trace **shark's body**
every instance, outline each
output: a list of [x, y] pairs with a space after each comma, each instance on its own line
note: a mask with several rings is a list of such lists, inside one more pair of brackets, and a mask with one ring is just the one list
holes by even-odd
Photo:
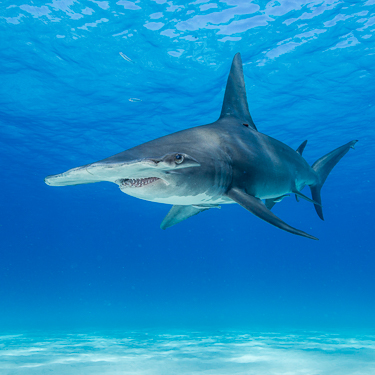
[[[116, 182], [124, 193], [138, 198], [160, 203], [172, 204], [173, 207], [160, 226], [164, 229], [198, 213], [221, 204], [238, 203], [257, 216], [270, 223], [289, 232], [314, 239], [316, 238], [287, 224], [273, 214], [270, 210], [275, 203], [292, 193], [314, 203], [319, 216], [323, 219], [320, 197], [320, 190], [326, 178], [334, 166], [357, 141], [352, 141], [319, 159], [311, 168], [302, 156], [306, 141], [295, 151], [283, 143], [257, 131], [248, 110], [241, 58], [238, 53], [234, 58], [227, 84], [221, 115], [218, 122], [185, 130], [145, 143], [98, 162], [79, 167], [58, 175], [48, 176], [45, 180], [47, 184], [54, 186], [72, 185], [105, 181]], [[299, 192], [307, 185], [311, 187], [313, 199], [308, 198]]]

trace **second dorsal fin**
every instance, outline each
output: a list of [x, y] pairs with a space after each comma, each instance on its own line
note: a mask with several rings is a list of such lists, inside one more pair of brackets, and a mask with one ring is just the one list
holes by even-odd
[[229, 75], [227, 82], [225, 94], [220, 117], [221, 118], [229, 116], [237, 117], [242, 122], [255, 130], [257, 130], [255, 125], [250, 115], [247, 101], [245, 85], [243, 73], [242, 62], [240, 53], [237, 53], [234, 57]]
[[302, 154], [307, 143], [307, 140], [306, 140], [297, 148], [296, 152], [300, 155], [302, 156]]

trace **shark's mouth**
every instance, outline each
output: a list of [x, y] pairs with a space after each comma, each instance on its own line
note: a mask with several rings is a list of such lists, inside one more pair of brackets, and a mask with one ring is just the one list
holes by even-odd
[[142, 187], [153, 183], [158, 180], [160, 180], [160, 178], [154, 177], [150, 177], [146, 178], [128, 179], [123, 179], [119, 180], [119, 183], [121, 187], [125, 187], [136, 188]]

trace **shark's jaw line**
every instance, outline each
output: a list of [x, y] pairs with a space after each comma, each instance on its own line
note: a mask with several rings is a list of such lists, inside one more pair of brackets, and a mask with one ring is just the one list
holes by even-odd
[[157, 177], [149, 177], [147, 178], [137, 178], [133, 179], [127, 178], [117, 180], [116, 183], [120, 185], [120, 187], [125, 188], [140, 188], [151, 184], [161, 179]]

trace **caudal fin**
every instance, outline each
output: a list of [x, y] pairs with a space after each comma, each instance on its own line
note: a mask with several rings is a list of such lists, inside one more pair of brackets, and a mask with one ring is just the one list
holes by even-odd
[[313, 201], [314, 200], [321, 205], [315, 204], [315, 209], [319, 217], [324, 220], [322, 208], [321, 203], [321, 189], [326, 179], [333, 168], [346, 153], [358, 142], [358, 140], [354, 140], [332, 151], [326, 155], [317, 160], [312, 166], [312, 168], [316, 173], [318, 177], [318, 180], [316, 184], [310, 186]]

